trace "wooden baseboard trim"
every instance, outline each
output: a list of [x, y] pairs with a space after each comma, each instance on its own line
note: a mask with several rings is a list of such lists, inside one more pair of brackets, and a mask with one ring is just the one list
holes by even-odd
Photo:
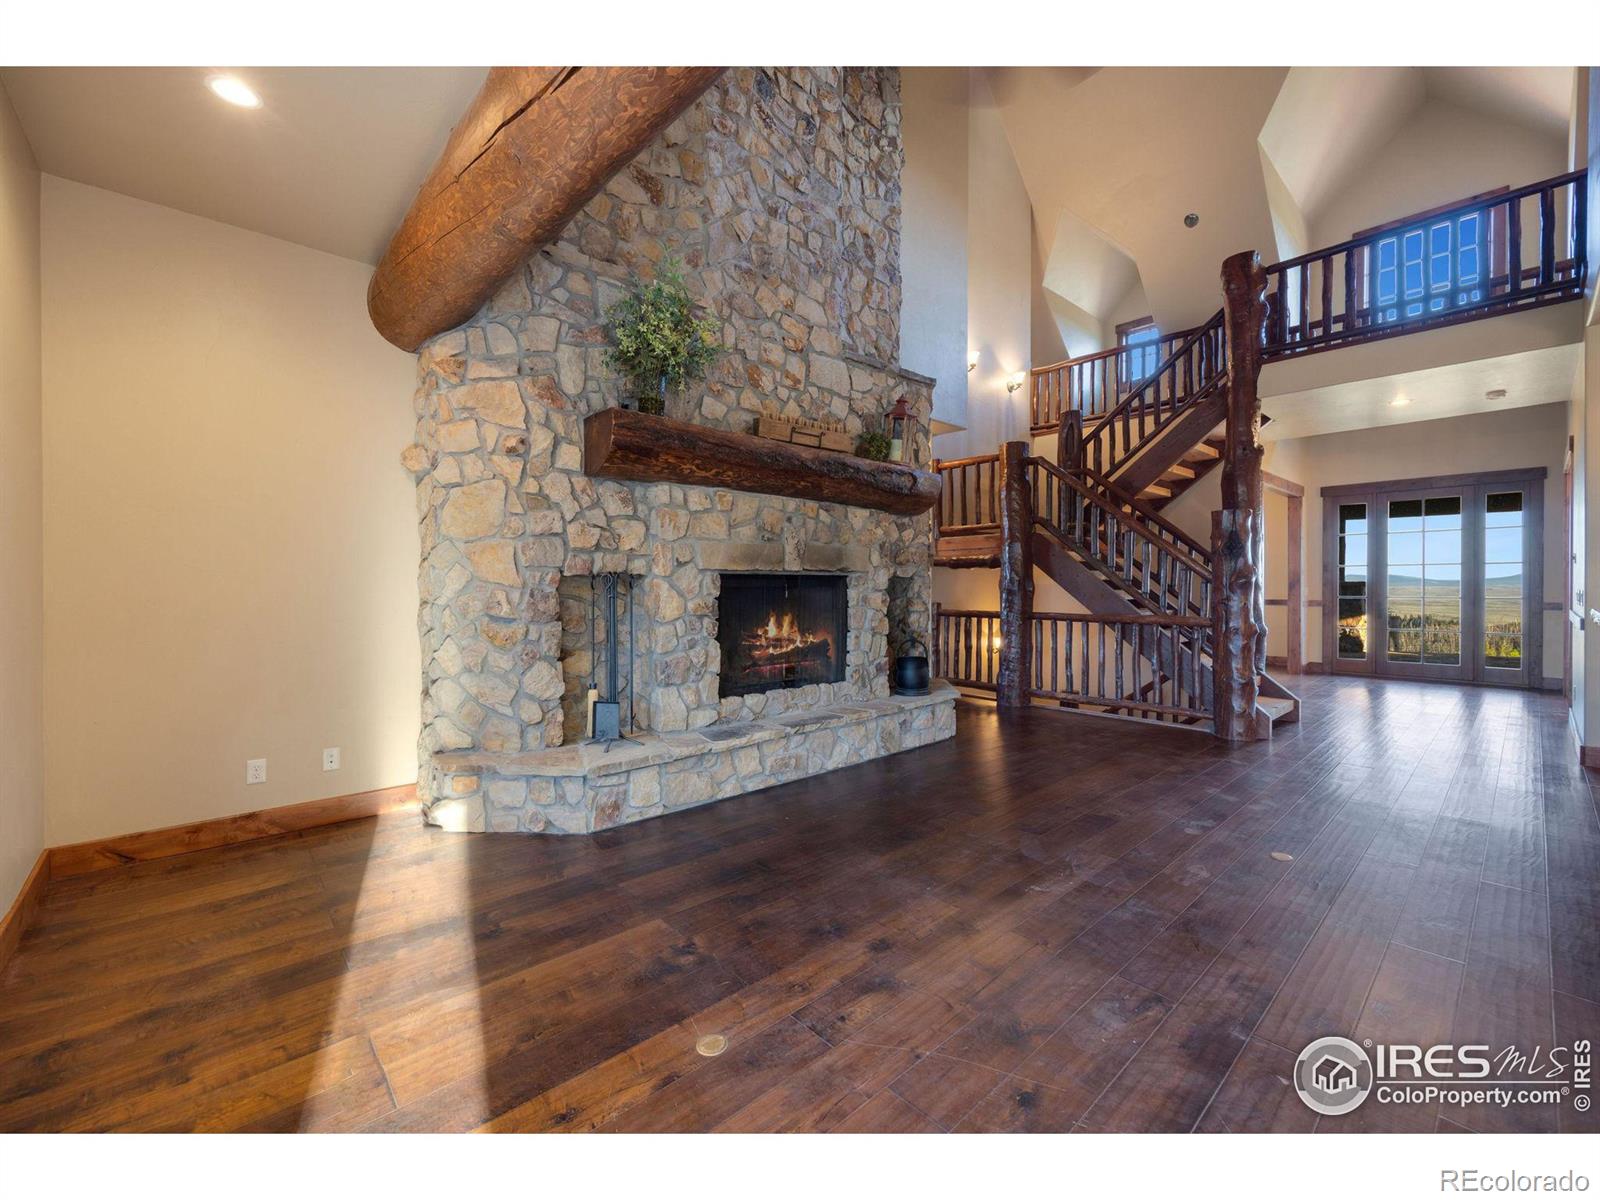
[[190, 824], [49, 848], [48, 853], [48, 878], [58, 879], [250, 841], [400, 810], [417, 804], [415, 784], [409, 784], [213, 819]]
[[43, 850], [40, 854], [5, 916], [0, 921], [0, 974], [4, 971], [15, 953], [25, 931], [31, 924], [43, 897], [49, 877], [49, 850]]

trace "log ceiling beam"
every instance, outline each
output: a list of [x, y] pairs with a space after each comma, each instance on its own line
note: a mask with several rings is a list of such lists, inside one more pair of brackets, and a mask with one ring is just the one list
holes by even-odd
[[532, 252], [553, 239], [606, 182], [711, 85], [725, 68], [681, 67], [495, 67], [464, 114], [395, 233], [368, 286], [368, 309], [376, 329], [391, 343], [412, 352], [430, 338], [469, 319]]

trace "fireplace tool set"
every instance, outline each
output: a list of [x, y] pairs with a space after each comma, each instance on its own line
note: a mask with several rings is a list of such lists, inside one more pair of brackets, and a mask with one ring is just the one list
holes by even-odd
[[[587, 697], [589, 740], [604, 743], [607, 751], [634, 731], [633, 694], [634, 603], [632, 578], [618, 571], [595, 575], [591, 582], [590, 632], [591, 636], [591, 677]], [[622, 623], [618, 609], [625, 605], [628, 647], [626, 684], [619, 687], [620, 628]], [[598, 638], [601, 619], [604, 623], [604, 690], [602, 695]], [[623, 733], [622, 691], [627, 695], [627, 734]]]

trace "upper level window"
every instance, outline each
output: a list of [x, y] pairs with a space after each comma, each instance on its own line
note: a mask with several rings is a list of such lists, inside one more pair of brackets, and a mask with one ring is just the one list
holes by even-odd
[[1160, 345], [1161, 335], [1150, 315], [1116, 325], [1117, 347], [1127, 352], [1118, 356], [1119, 381], [1124, 390], [1143, 380], [1154, 372], [1160, 361]]
[[1492, 242], [1497, 245], [1505, 232], [1496, 228], [1488, 206], [1456, 212], [1478, 201], [1487, 202], [1510, 189], [1503, 187], [1354, 234], [1357, 239], [1373, 239], [1360, 266], [1364, 274], [1363, 287], [1375, 324], [1411, 320], [1481, 301], [1489, 294], [1488, 268]]

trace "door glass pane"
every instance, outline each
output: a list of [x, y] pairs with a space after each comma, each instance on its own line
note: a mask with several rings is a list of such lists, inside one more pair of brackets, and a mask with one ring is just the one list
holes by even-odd
[[1485, 554], [1483, 588], [1484, 616], [1484, 665], [1490, 669], [1521, 670], [1522, 663], [1524, 587], [1523, 572], [1523, 493], [1493, 493], [1487, 498], [1484, 520]]
[[1364, 659], [1367, 655], [1368, 634], [1367, 615], [1367, 594], [1369, 539], [1367, 535], [1367, 506], [1363, 503], [1352, 503], [1339, 506], [1338, 567], [1338, 611], [1337, 656], [1344, 659]]
[[1423, 604], [1422, 582], [1417, 567], [1391, 567], [1388, 577], [1388, 656], [1391, 661], [1421, 662]]
[[1422, 501], [1418, 500], [1392, 501], [1389, 506], [1388, 527], [1390, 533], [1420, 531], [1422, 527]]
[[1424, 511], [1427, 529], [1461, 528], [1461, 501], [1459, 496], [1430, 498], [1424, 501]]
[[1340, 597], [1338, 604], [1338, 656], [1342, 658], [1365, 659], [1367, 652], [1367, 624], [1366, 601], [1360, 598], [1352, 599]]
[[1462, 509], [1459, 495], [1390, 502], [1388, 510], [1387, 637], [1386, 651], [1389, 661], [1447, 666], [1460, 664]]
[[1423, 562], [1424, 539], [1421, 532], [1412, 533], [1396, 532], [1391, 528], [1388, 538], [1388, 559], [1391, 567], [1398, 565], [1420, 566]]
[[[1437, 565], [1430, 563], [1425, 567], [1424, 592], [1424, 661], [1438, 665], [1457, 665], [1460, 661], [1461, 606], [1460, 601], [1460, 565]], [[1456, 535], [1459, 546], [1459, 530]]]

